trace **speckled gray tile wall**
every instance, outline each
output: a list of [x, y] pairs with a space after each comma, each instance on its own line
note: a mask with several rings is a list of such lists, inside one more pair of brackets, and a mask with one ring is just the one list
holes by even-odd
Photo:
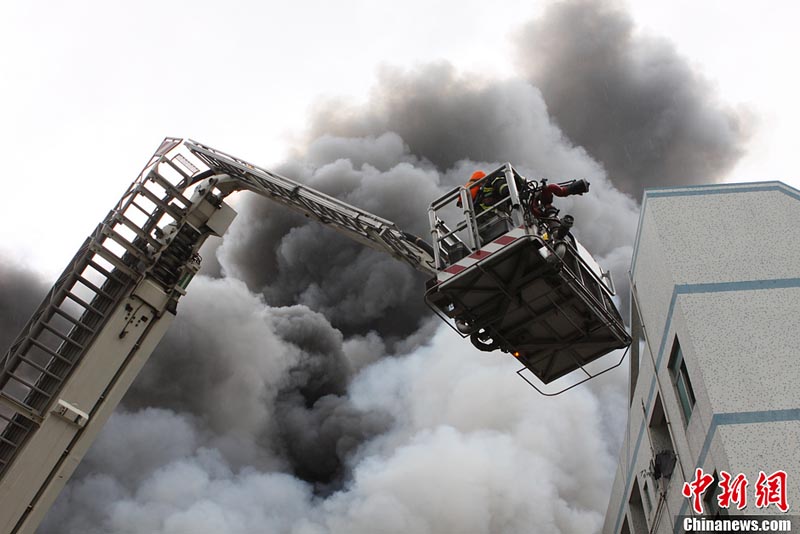
[[[766, 183], [713, 185], [706, 187], [648, 191], [632, 268], [644, 322], [656, 360], [663, 346], [659, 375], [662, 399], [681, 461], [671, 481], [667, 501], [670, 513], [677, 514], [685, 501], [679, 491], [686, 475], [691, 477], [699, 456], [708, 469], [756, 470], [785, 469], [794, 485], [789, 496], [795, 514], [800, 507], [800, 424], [795, 420], [733, 424], [736, 414], [787, 414], [790, 420], [800, 405], [800, 289], [795, 282], [759, 290], [754, 283], [745, 291], [733, 291], [742, 285], [719, 286], [714, 284], [800, 278], [800, 193], [777, 182]], [[646, 405], [649, 417], [655, 395], [650, 395], [654, 369], [647, 352], [642, 357], [626, 435], [603, 532], [616, 534], [620, 507], [628, 501], [628, 480], [649, 463], [651, 454], [647, 432], [640, 434], [643, 422], [642, 403]], [[698, 401], [686, 426], [666, 367], [674, 334], [678, 334]], [[656, 532], [672, 532], [670, 519], [662, 522]], [[637, 451], [635, 446], [638, 436], [643, 435]], [[669, 309], [675, 294], [674, 309]]]
[[800, 232], [795, 231], [800, 220], [800, 201], [778, 190], [755, 192], [646, 198], [646, 219], [657, 227], [664, 257], [668, 259], [675, 283], [681, 284], [797, 277], [800, 263]]
[[701, 379], [715, 413], [800, 408], [800, 350], [797, 345], [800, 328], [800, 288], [769, 289], [688, 295], [682, 295], [679, 300], [682, 311], [687, 319], [687, 327], [694, 350], [694, 359], [688, 360], [690, 376]]
[[800, 448], [800, 421], [782, 421], [780, 422], [724, 425], [717, 427], [715, 441], [719, 441], [729, 462], [729, 471], [734, 477], [739, 473], [744, 473], [750, 483], [748, 499], [752, 502], [748, 509], [754, 509], [754, 489], [760, 469], [768, 476], [778, 470], [787, 471], [787, 501], [790, 507], [790, 513], [797, 514], [800, 509], [800, 456], [797, 452]]

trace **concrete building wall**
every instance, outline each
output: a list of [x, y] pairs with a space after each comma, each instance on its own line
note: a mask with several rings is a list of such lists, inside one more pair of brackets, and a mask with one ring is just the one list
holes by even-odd
[[[642, 322], [642, 331], [635, 331], [631, 362], [633, 379], [629, 420], [603, 531], [608, 534], [624, 532], [680, 532], [675, 517], [692, 513], [689, 500], [680, 495], [684, 482], [693, 480], [698, 467], [710, 474], [721, 471], [748, 476], [748, 507], [740, 513], [780, 513], [774, 505], [762, 511], [755, 508], [755, 486], [760, 470], [768, 475], [783, 469], [788, 475], [787, 500], [792, 514], [800, 510], [800, 405], [800, 192], [778, 182], [648, 190], [645, 194], [631, 268], [633, 300], [632, 323]], [[695, 400], [687, 419], [675, 379], [682, 373], [669, 367], [677, 339]], [[648, 473], [655, 453], [669, 447], [678, 455], [672, 478], [656, 480]]]

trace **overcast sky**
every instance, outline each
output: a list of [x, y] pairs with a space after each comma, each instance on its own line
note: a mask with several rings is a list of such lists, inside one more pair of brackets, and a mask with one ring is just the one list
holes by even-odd
[[[283, 160], [291, 144], [303, 136], [309, 111], [322, 98], [342, 98], [357, 102], [367, 97], [381, 65], [408, 67], [443, 59], [478, 77], [500, 78], [514, 76], [512, 40], [522, 24], [539, 14], [549, 2], [505, 1], [498, 4], [483, 1], [433, 2], [410, 0], [400, 3], [358, 1], [234, 2], [193, 1], [120, 3], [81, 1], [4, 2], [0, 19], [0, 140], [3, 158], [4, 207], [0, 213], [0, 252], [53, 278], [88, 233], [119, 197], [165, 135], [191, 137], [266, 167]], [[800, 37], [794, 26], [800, 10], [792, 1], [752, 1], [632, 0], [627, 5], [641, 31], [667, 39], [716, 89], [726, 104], [746, 106], [759, 124], [746, 155], [730, 173], [728, 181], [781, 180], [800, 187], [795, 161], [800, 85], [795, 63]]]

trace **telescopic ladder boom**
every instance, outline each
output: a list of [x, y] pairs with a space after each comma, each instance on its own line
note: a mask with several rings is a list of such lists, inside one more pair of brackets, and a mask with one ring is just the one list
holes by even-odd
[[428, 243], [399, 229], [396, 224], [294, 181], [194, 141], [184, 141], [185, 146], [217, 175], [227, 174], [229, 178], [220, 178], [216, 186], [224, 194], [245, 189], [266, 197], [314, 219], [370, 247], [387, 253], [409, 264], [416, 269], [433, 276], [437, 273], [432, 255], [433, 251]]

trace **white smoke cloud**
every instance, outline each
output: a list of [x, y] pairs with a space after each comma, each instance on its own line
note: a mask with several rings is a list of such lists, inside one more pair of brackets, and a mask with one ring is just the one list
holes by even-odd
[[[348, 393], [354, 409], [363, 413], [386, 413], [394, 423], [389, 430], [364, 443], [350, 459], [351, 475], [340, 490], [326, 497], [315, 497], [312, 485], [286, 473], [249, 467], [234, 468], [218, 450], [202, 447], [204, 440], [191, 417], [164, 410], [143, 409], [135, 413], [117, 412], [102, 434], [79, 475], [50, 514], [45, 532], [223, 532], [227, 533], [266, 532], [314, 533], [394, 532], [593, 532], [602, 522], [606, 493], [597, 489], [609, 486], [615, 458], [601, 437], [602, 397], [586, 389], [553, 400], [540, 397], [512, 373], [516, 368], [513, 359], [480, 353], [464, 345], [452, 331], [441, 329], [429, 345], [408, 355], [386, 358], [363, 369], [352, 382]], [[119, 446], [129, 450], [115, 459]]]

